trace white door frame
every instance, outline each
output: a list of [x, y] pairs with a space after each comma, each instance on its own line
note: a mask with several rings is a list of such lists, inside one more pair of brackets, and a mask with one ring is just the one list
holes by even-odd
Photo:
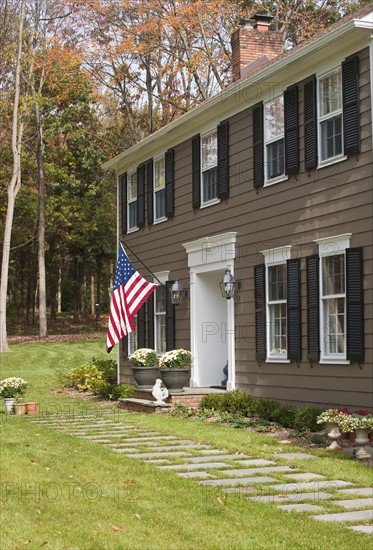
[[[198, 240], [183, 244], [188, 256], [188, 266], [190, 269], [190, 320], [191, 342], [191, 350], [193, 357], [193, 363], [190, 383], [192, 387], [199, 387], [199, 375], [202, 365], [198, 365], [198, 357], [196, 356], [197, 344], [196, 346], [197, 338], [201, 338], [201, 334], [197, 334], [196, 319], [196, 313], [198, 306], [196, 292], [196, 286], [198, 274], [228, 269], [234, 274], [234, 261], [236, 252], [235, 248], [237, 232], [228, 232], [223, 234], [202, 238]], [[231, 390], [235, 388], [235, 332], [234, 299], [227, 300], [227, 324], [225, 336], [227, 340], [228, 362], [228, 373], [227, 390]]]

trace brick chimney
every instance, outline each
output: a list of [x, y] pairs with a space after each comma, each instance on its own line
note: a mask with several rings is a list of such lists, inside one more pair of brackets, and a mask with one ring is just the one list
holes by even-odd
[[265, 15], [255, 14], [253, 18], [249, 19], [242, 19], [240, 23], [240, 27], [234, 32], [231, 39], [232, 53], [232, 65], [233, 81], [237, 81], [249, 71], [243, 70], [246, 66], [260, 59], [263, 62], [275, 58], [283, 52], [283, 38], [281, 32], [271, 31], [269, 29], [273, 16]]

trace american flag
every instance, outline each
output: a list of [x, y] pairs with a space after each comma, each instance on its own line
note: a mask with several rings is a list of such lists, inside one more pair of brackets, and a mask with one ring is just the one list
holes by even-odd
[[144, 303], [157, 287], [157, 284], [151, 283], [145, 280], [133, 267], [121, 244], [120, 248], [111, 300], [106, 349], [109, 354], [115, 345], [125, 336], [129, 333], [135, 331], [133, 320], [134, 317]]

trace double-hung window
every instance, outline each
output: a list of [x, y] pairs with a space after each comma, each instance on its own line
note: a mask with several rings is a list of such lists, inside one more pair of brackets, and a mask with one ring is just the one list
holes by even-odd
[[137, 229], [137, 175], [136, 171], [135, 171], [128, 174], [127, 187], [127, 217], [128, 231], [132, 230]]
[[350, 234], [342, 237], [338, 237], [316, 241], [319, 246], [320, 266], [320, 334], [321, 360], [334, 361], [346, 360], [346, 250], [349, 246]]
[[154, 164], [154, 221], [158, 221], [166, 219], [166, 200], [165, 177], [165, 159], [164, 154], [161, 158], [155, 159]]
[[284, 99], [282, 95], [264, 104], [264, 129], [265, 151], [265, 181], [270, 184], [278, 178], [282, 178], [285, 174], [285, 155], [284, 132]]
[[343, 153], [343, 131], [342, 108], [342, 96], [341, 67], [331, 72], [320, 77], [318, 81], [318, 92], [319, 102], [318, 106], [319, 134], [319, 158], [321, 162], [326, 161], [340, 157]]
[[134, 326], [135, 330], [134, 331], [129, 333], [128, 336], [128, 353], [129, 357], [131, 355], [137, 350], [138, 346], [138, 337], [137, 339], [138, 333], [138, 316], [136, 315], [133, 319]]
[[216, 201], [218, 196], [218, 164], [217, 129], [212, 131], [201, 136], [202, 170], [202, 199], [201, 201], [202, 205], [210, 203], [212, 201]]
[[267, 360], [287, 360], [288, 347], [287, 342], [287, 261], [290, 254], [290, 246], [286, 246], [264, 251], [266, 272], [266, 313], [267, 321], [266, 326], [267, 356]]
[[167, 351], [167, 336], [166, 332], [167, 314], [167, 299], [166, 284], [168, 280], [169, 272], [167, 271], [155, 273], [156, 277], [155, 282], [159, 281], [161, 284], [155, 289], [154, 304], [154, 348], [157, 354], [162, 354]]

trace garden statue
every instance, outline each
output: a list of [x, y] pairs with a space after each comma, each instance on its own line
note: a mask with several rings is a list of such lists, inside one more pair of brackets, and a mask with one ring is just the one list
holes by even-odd
[[165, 387], [161, 387], [162, 381], [161, 379], [156, 379], [155, 384], [152, 390], [152, 394], [155, 398], [157, 402], [165, 402], [169, 394], [168, 389]]

